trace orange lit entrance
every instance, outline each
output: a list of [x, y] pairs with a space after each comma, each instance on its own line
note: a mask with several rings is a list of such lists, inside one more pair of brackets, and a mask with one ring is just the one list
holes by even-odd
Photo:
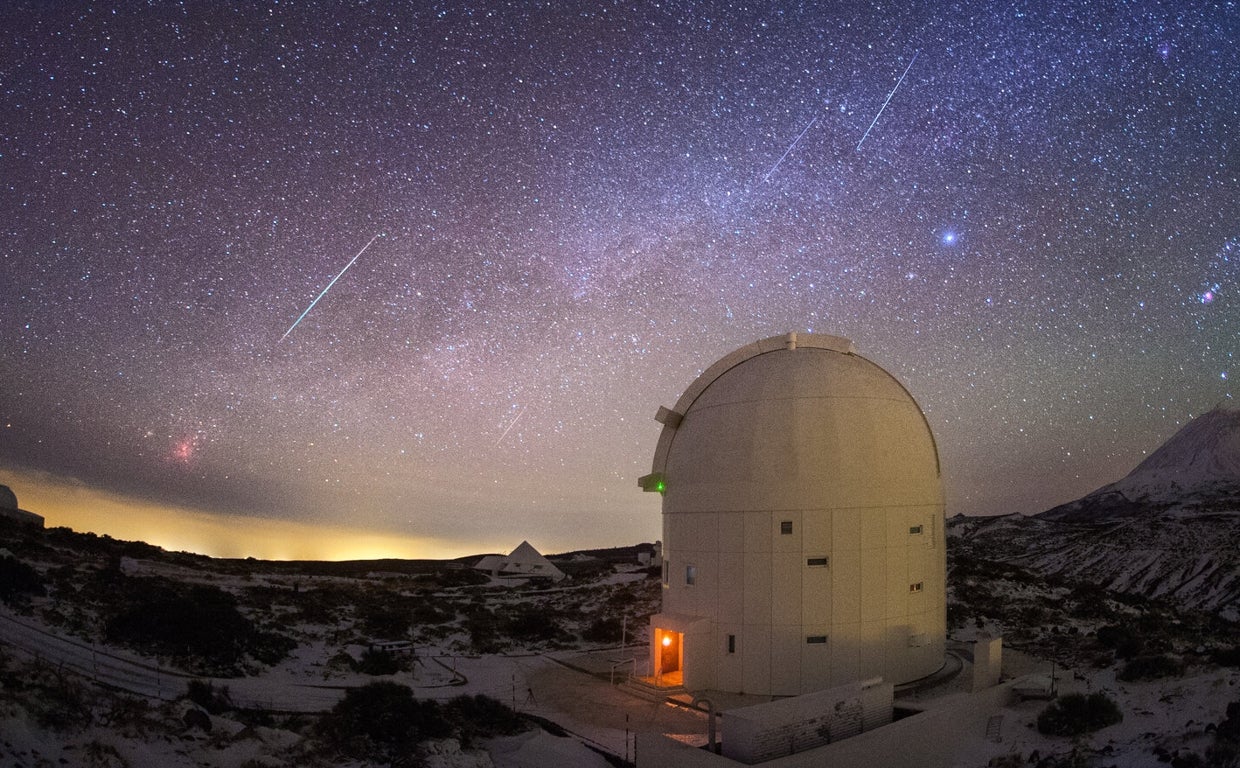
[[682, 633], [656, 628], [655, 637], [657, 645], [655, 657], [657, 661], [655, 675], [657, 684], [663, 686], [676, 686], [681, 685], [683, 678], [682, 668], [683, 664], [683, 637]]

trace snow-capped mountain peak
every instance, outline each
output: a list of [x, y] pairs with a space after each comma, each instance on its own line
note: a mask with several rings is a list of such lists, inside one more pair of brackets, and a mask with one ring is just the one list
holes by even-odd
[[1207, 492], [1218, 489], [1240, 487], [1240, 407], [1218, 407], [1189, 422], [1125, 477], [1091, 495], [1109, 491], [1119, 492], [1128, 500], [1166, 501], [1180, 498], [1187, 494]]

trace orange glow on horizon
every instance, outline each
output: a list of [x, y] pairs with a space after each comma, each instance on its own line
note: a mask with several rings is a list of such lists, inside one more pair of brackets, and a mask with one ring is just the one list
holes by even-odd
[[123, 540], [140, 540], [171, 551], [185, 551], [221, 558], [254, 558], [268, 560], [310, 560], [331, 561], [393, 558], [406, 559], [448, 559], [487, 551], [487, 542], [468, 544], [438, 539], [290, 521], [216, 514], [118, 495], [46, 474], [8, 470], [6, 482], [15, 491], [21, 508], [44, 517], [46, 527], [64, 527]]

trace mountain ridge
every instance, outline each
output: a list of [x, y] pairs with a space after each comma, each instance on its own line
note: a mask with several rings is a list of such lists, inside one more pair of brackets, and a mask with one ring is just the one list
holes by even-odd
[[1007, 515], [983, 518], [952, 517], [948, 522], [948, 536], [976, 543], [992, 558], [1024, 567], [1041, 576], [1057, 576], [1093, 583], [1110, 590], [1173, 601], [1185, 607], [1212, 611], [1227, 619], [1240, 620], [1240, 508], [1240, 408], [1216, 408], [1190, 421], [1124, 477], [1076, 500], [1033, 516]]
[[1123, 478], [1100, 488], [1081, 498], [1039, 513], [1038, 518], [1069, 521], [1083, 517], [1114, 518], [1218, 501], [1240, 501], [1240, 407], [1218, 406], [1191, 420], [1141, 462]]

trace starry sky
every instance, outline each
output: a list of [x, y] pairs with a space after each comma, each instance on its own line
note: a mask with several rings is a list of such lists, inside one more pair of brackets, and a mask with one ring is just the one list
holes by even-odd
[[661, 3], [204, 2], [5, 2], [0, 15], [0, 479], [53, 525], [62, 511], [34, 504], [67, 487], [108, 513], [89, 524], [102, 533], [140, 508], [157, 544], [191, 514], [246, 536], [252, 525], [285, 522], [330, 538], [339, 529], [418, 539], [425, 557], [510, 549], [526, 537], [543, 551], [628, 544], [659, 538], [658, 496], [639, 492], [660, 430], [652, 416], [722, 354], [757, 339], [794, 330], [840, 334], [903, 381], [927, 413], [942, 454], [949, 514], [1034, 513], [1118, 479], [1189, 419], [1232, 397], [1240, 292], [1240, 11], [1233, 2]]

